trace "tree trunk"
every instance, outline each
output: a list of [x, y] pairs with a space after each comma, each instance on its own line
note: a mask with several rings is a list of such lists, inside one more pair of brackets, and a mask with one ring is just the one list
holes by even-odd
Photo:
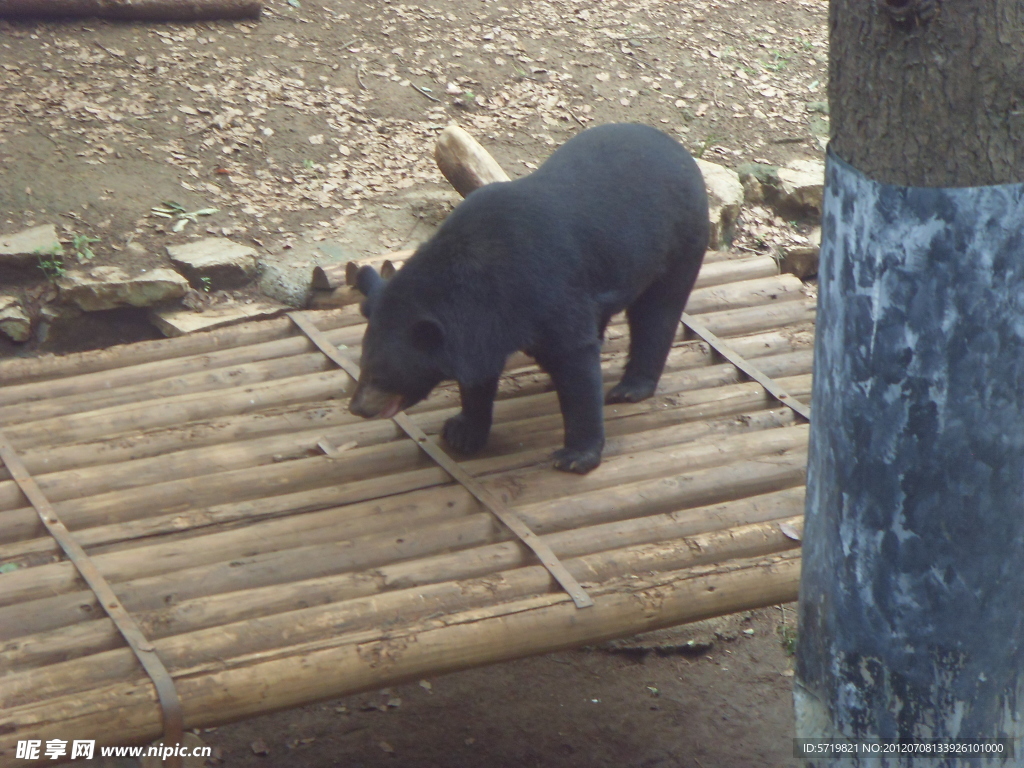
[[985, 0], [967, 3], [934, 0], [832, 0], [830, 7], [830, 68], [829, 91], [833, 151], [875, 181], [908, 186], [956, 187], [1016, 183], [1024, 180], [1024, 34], [1024, 4], [1011, 0]]
[[[934, 0], [831, 0], [831, 95], [833, 138], [827, 164], [813, 399], [795, 698], [798, 738], [920, 741], [1020, 738], [1024, 735], [1024, 303], [1024, 150], [1018, 149], [1024, 92], [1024, 6], [1014, 2], [944, 3]], [[1022, 765], [1013, 759], [878, 757], [813, 759], [811, 766], [914, 765], [941, 766]]]

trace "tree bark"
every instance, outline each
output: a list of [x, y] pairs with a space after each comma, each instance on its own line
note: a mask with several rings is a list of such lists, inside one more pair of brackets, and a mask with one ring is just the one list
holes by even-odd
[[[834, 136], [827, 163], [813, 393], [815, 407], [810, 445], [795, 702], [798, 738], [903, 741], [995, 739], [1024, 737], [1024, 457], [1024, 330], [1020, 298], [1024, 293], [1024, 190], [1018, 122], [1024, 55], [1024, 11], [1016, 2], [942, 3], [931, 0], [831, 0], [831, 99]], [[920, 757], [815, 758], [813, 766], [938, 766], [1017, 765], [1021, 762], [931, 755]]]
[[47, 18], [78, 17], [98, 17], [127, 20], [172, 21], [194, 21], [222, 19], [256, 18], [261, 14], [262, 0], [0, 0], [0, 18], [34, 17]]
[[959, 187], [1024, 182], [1024, 32], [1024, 5], [1014, 0], [984, 0], [970, 3], [935, 0], [832, 0], [830, 7], [830, 67], [829, 94], [833, 151], [876, 181], [909, 186]]

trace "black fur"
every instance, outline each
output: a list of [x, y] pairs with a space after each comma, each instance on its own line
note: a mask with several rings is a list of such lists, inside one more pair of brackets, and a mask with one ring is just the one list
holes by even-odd
[[535, 173], [512, 182], [490, 184], [471, 193], [389, 282], [374, 275], [360, 275], [359, 287], [368, 293], [364, 308], [369, 320], [363, 345], [361, 385], [401, 396], [402, 408], [424, 399], [441, 380], [458, 380], [464, 411], [445, 425], [444, 437], [457, 451], [474, 452], [486, 443], [498, 379], [509, 354], [524, 349], [551, 375], [559, 398], [565, 429], [565, 447], [556, 453], [556, 468], [583, 473], [598, 466], [604, 442], [599, 348], [610, 317], [625, 308], [631, 332], [630, 355], [622, 380], [607, 394], [607, 402], [639, 401], [654, 392], [708, 242], [708, 208], [703, 180], [696, 164], [681, 144], [652, 127], [616, 123], [586, 130], [557, 150]]

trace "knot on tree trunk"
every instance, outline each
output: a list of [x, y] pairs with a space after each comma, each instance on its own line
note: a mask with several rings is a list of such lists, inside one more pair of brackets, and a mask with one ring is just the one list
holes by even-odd
[[888, 15], [895, 25], [905, 30], [911, 29], [918, 25], [922, 25], [933, 18], [937, 10], [938, 0], [877, 0], [880, 11]]

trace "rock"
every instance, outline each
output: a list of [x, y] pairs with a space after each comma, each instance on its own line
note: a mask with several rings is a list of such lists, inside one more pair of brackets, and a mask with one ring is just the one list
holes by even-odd
[[795, 160], [778, 169], [779, 186], [777, 190], [778, 197], [773, 203], [777, 211], [782, 215], [809, 216], [820, 221], [822, 205], [825, 171], [824, 163], [819, 160]]
[[19, 265], [30, 265], [35, 263], [39, 256], [58, 255], [63, 253], [62, 247], [57, 235], [55, 227], [51, 224], [45, 224], [17, 233], [9, 235], [0, 235], [0, 264]]
[[777, 168], [771, 165], [754, 162], [741, 164], [736, 170], [744, 190], [744, 197], [747, 203], [758, 204], [765, 202], [766, 197], [766, 187], [777, 187], [779, 183]]
[[182, 245], [168, 246], [167, 251], [172, 262], [179, 267], [196, 289], [215, 290], [240, 287], [250, 281], [257, 271], [257, 250], [224, 238], [205, 238], [205, 239]]
[[738, 638], [750, 619], [750, 613], [744, 614], [733, 614], [666, 629], [654, 631], [619, 640], [613, 640], [600, 647], [607, 651], [641, 656], [654, 652], [660, 655], [677, 654], [694, 654], [708, 651], [716, 642], [734, 640]]
[[740, 208], [744, 200], [744, 189], [736, 172], [719, 165], [698, 159], [696, 161], [703, 175], [709, 196], [709, 214], [711, 229], [709, 249], [725, 248], [732, 239], [735, 224], [740, 212]]
[[359, 256], [354, 250], [345, 245], [332, 241], [311, 242], [300, 240], [291, 248], [260, 259], [260, 277], [259, 288], [263, 294], [293, 307], [307, 307], [311, 297], [311, 275], [315, 266], [338, 261], [347, 261]]
[[184, 296], [189, 287], [188, 281], [174, 270], [163, 268], [154, 269], [131, 277], [118, 267], [102, 266], [85, 271], [75, 270], [67, 272], [58, 282], [62, 301], [74, 303], [84, 311], [97, 311], [126, 306], [147, 307]]
[[802, 279], [816, 275], [818, 271], [821, 234], [821, 227], [817, 227], [807, 236], [808, 244], [789, 246], [782, 250], [781, 271], [791, 273]]
[[16, 296], [0, 294], [0, 332], [16, 342], [25, 342], [31, 337], [31, 319], [20, 299]]
[[248, 304], [235, 301], [231, 301], [211, 306], [200, 311], [179, 308], [155, 309], [150, 311], [150, 321], [167, 336], [178, 336], [193, 332], [212, 329], [248, 320], [270, 317], [285, 311], [287, 307], [274, 302], [259, 300]]
[[77, 306], [54, 304], [42, 304], [39, 313], [36, 334], [37, 341], [41, 344], [51, 343], [65, 336], [69, 329], [73, 329], [81, 326], [83, 313]]

